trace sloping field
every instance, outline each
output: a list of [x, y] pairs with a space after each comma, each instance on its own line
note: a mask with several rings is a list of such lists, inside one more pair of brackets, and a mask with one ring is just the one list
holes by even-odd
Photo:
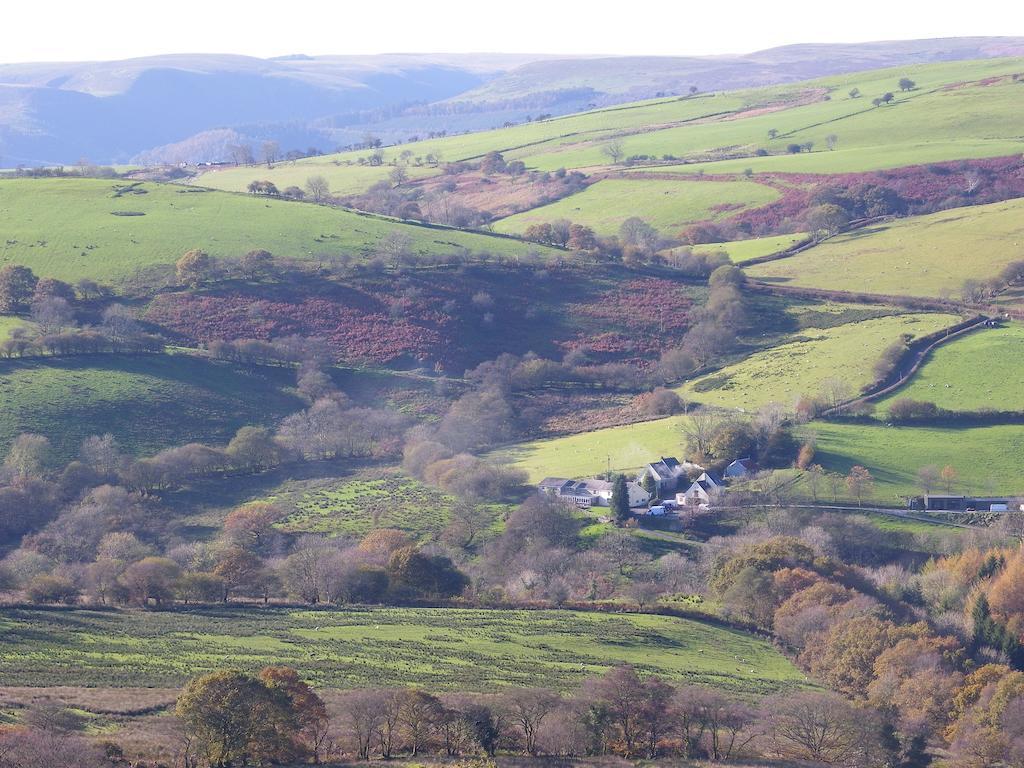
[[704, 244], [693, 246], [692, 251], [697, 254], [706, 253], [724, 252], [731, 258], [734, 263], [740, 263], [750, 259], [773, 254], [784, 250], [802, 241], [807, 236], [802, 233], [772, 236], [729, 242]]
[[111, 432], [127, 452], [146, 453], [191, 441], [226, 442], [241, 425], [274, 423], [280, 417], [303, 408], [303, 402], [282, 390], [294, 384], [294, 373], [285, 369], [265, 369], [258, 373], [185, 355], [149, 355], [145, 356], [99, 356], [0, 362], [0, 450], [4, 450], [18, 433], [33, 432], [47, 436], [64, 460], [74, 458], [84, 437]]
[[[668, 154], [690, 161], [713, 161], [737, 154], [752, 155], [758, 147], [783, 157], [748, 158], [728, 165], [729, 172], [772, 169], [813, 172], [865, 170], [939, 160], [1003, 155], [1019, 150], [1023, 134], [1018, 118], [1021, 86], [1008, 76], [1024, 68], [1022, 60], [1007, 59], [895, 70], [881, 70], [800, 84], [807, 90], [818, 88], [821, 95], [782, 110], [772, 108], [751, 112], [743, 116], [633, 133], [622, 137], [623, 156], [646, 155], [659, 158]], [[594, 167], [608, 164], [600, 143], [593, 141], [559, 147], [533, 146], [511, 154], [532, 167], [549, 170], [559, 167]], [[787, 158], [787, 145], [813, 142], [817, 158], [814, 168]], [[896, 81], [907, 74], [917, 82], [917, 89], [901, 94]], [[870, 100], [892, 91], [896, 97], [890, 105], [875, 108]], [[835, 152], [825, 148], [828, 135], [839, 137]], [[692, 170], [716, 170], [716, 164], [686, 167]], [[887, 157], [873, 158], [877, 148], [886, 148]], [[862, 96], [850, 99], [848, 90], [858, 87]], [[861, 154], [844, 159], [848, 151]], [[928, 150], [934, 145], [941, 147], [935, 153]]]
[[[320, 533], [330, 535], [364, 536], [375, 528], [392, 528], [404, 531], [414, 539], [422, 540], [435, 538], [449, 522], [451, 511], [456, 499], [397, 470], [375, 469], [352, 477], [326, 481], [304, 482], [300, 481], [288, 482], [265, 499], [292, 511], [278, 526], [291, 533]], [[488, 505], [496, 522], [501, 510], [499, 505]], [[486, 536], [484, 531], [477, 535], [478, 541]]]
[[948, 428], [888, 427], [882, 424], [846, 424], [814, 422], [805, 429], [816, 436], [816, 452], [814, 460], [829, 470], [846, 474], [853, 465], [862, 465], [870, 471], [875, 481], [874, 501], [887, 504], [898, 503], [899, 496], [921, 493], [915, 482], [918, 471], [925, 466], [953, 466], [959, 476], [951, 491], [962, 494], [1019, 494], [1024, 492], [1024, 479], [1021, 475], [1019, 457], [1024, 449], [1024, 425], [1008, 425], [960, 429]]
[[507, 611], [401, 608], [333, 610], [243, 609], [227, 608], [156, 612], [111, 612], [8, 609], [0, 617], [0, 681], [1, 685], [174, 686], [197, 674], [228, 667], [255, 670], [265, 665], [287, 664], [319, 687], [336, 688], [389, 685], [420, 685], [430, 690], [492, 691], [506, 685], [569, 688], [617, 663], [633, 663], [641, 673], [656, 673], [670, 680], [705, 685], [740, 694], [770, 693], [804, 686], [804, 676], [765, 639], [698, 621], [651, 615], [614, 615], [565, 611]]
[[714, 182], [657, 180], [605, 179], [589, 186], [584, 190], [554, 203], [503, 219], [495, 223], [494, 228], [498, 232], [522, 234], [530, 225], [564, 219], [590, 226], [600, 235], [616, 234], [622, 222], [631, 217], [639, 217], [666, 234], [696, 221], [717, 218], [774, 201], [780, 194], [770, 187], [749, 181]]
[[[344, 163], [332, 156], [331, 159], [309, 158], [293, 162], [277, 163], [271, 169], [260, 165], [222, 168], [204, 172], [199, 178], [199, 183], [205, 186], [228, 191], [246, 192], [249, 183], [255, 180], [270, 180], [281, 190], [293, 185], [303, 189], [310, 177], [321, 176], [327, 180], [331, 195], [340, 197], [362, 193], [375, 183], [388, 180], [392, 167], [384, 165], [373, 166]], [[418, 165], [414, 163], [403, 165], [410, 180], [425, 178], [442, 173], [442, 169], [429, 165]]]
[[932, 402], [946, 410], [976, 411], [987, 409], [1024, 412], [1024, 326], [1015, 323], [999, 328], [981, 330], [959, 338], [936, 349], [907, 385], [876, 404], [878, 411], [883, 414], [894, 400], [905, 398]]
[[624, 471], [638, 468], [660, 456], [680, 455], [685, 441], [681, 430], [682, 416], [677, 416], [550, 439], [532, 441], [496, 452], [497, 456], [527, 473], [532, 484], [548, 476], [573, 477], [585, 477], [610, 470]]
[[790, 407], [800, 395], [816, 395], [825, 380], [837, 376], [849, 383], [855, 392], [873, 381], [872, 368], [885, 349], [905, 334], [920, 337], [960, 322], [958, 316], [942, 314], [900, 314], [822, 329], [808, 328], [774, 347], [754, 354], [740, 362], [689, 382], [677, 390], [684, 398], [705, 404], [751, 411], [769, 402], [780, 402]]
[[0, 264], [17, 263], [31, 267], [37, 274], [73, 281], [83, 277], [113, 281], [148, 266], [172, 264], [189, 248], [202, 248], [215, 257], [239, 257], [251, 249], [264, 248], [281, 257], [303, 258], [344, 253], [371, 255], [384, 237], [397, 230], [408, 236], [413, 253], [449, 253], [462, 249], [514, 255], [541, 248], [505, 238], [411, 225], [322, 206], [150, 183], [131, 183], [91, 179], [0, 179]]
[[[502, 151], [508, 159], [522, 159], [532, 169], [607, 167], [610, 161], [602, 148], [615, 139], [621, 139], [624, 157], [643, 154], [658, 158], [668, 155], [703, 164], [685, 166], [679, 170], [738, 173], [745, 169], [805, 172], [850, 172], [944, 160], [1007, 155], [1020, 150], [1024, 134], [1018, 120], [1021, 86], [1008, 76], [1024, 70], [1022, 59], [994, 59], [978, 61], [940, 63], [861, 72], [790, 85], [684, 98], [657, 99], [489, 131], [418, 141], [382, 149], [383, 167], [367, 166], [372, 150], [358, 150], [279, 164], [272, 169], [260, 167], [208, 171], [197, 178], [200, 184], [239, 191], [256, 178], [272, 180], [279, 186], [302, 185], [311, 174], [325, 175], [336, 194], [352, 194], [387, 176], [389, 164], [403, 160], [413, 178], [428, 174], [427, 165], [416, 165], [432, 155], [444, 163], [478, 158], [490, 151]], [[813, 153], [786, 154], [787, 144], [814, 141]], [[897, 93], [894, 105], [873, 109], [871, 100], [888, 92]], [[899, 93], [897, 81], [906, 75], [918, 83], [915, 91]], [[826, 136], [839, 136], [836, 151], [826, 150]], [[752, 157], [758, 147], [773, 153], [767, 157]], [[847, 94], [856, 87], [862, 95], [854, 100]], [[748, 155], [737, 160], [717, 160], [735, 154]], [[778, 131], [775, 140], [768, 139], [768, 130]]]
[[902, 295], [940, 296], [946, 293], [956, 295], [966, 279], [982, 280], [996, 275], [1010, 262], [1024, 258], [1024, 200], [1017, 199], [987, 205], [953, 209], [929, 215], [891, 221], [840, 235], [792, 257], [749, 267], [746, 272], [754, 278], [786, 285]]

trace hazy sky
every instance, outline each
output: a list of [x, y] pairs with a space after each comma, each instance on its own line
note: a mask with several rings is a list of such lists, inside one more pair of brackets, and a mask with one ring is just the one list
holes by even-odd
[[972, 0], [968, 2], [924, 2], [920, 0], [861, 0], [851, 3], [799, 0], [510, 0], [292, 0], [273, 2], [253, 0], [3, 0], [0, 62], [116, 59], [170, 52], [226, 52], [264, 57], [291, 54], [356, 54], [390, 52], [488, 52], [644, 54], [671, 55], [741, 53], [794, 42], [847, 42], [953, 36], [1024, 35], [1024, 12], [1015, 0]]

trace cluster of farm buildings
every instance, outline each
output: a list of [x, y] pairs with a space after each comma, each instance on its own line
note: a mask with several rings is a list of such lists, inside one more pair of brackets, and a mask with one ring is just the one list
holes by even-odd
[[[630, 509], [643, 509], [646, 514], [657, 516], [668, 514], [680, 507], [693, 508], [706, 507], [728, 482], [747, 478], [757, 470], [749, 458], [738, 459], [729, 464], [720, 475], [690, 461], [679, 462], [675, 457], [661, 457], [659, 461], [648, 463], [636, 477], [626, 483]], [[581, 480], [553, 477], [547, 477], [539, 483], [538, 490], [543, 494], [553, 496], [582, 508], [611, 505], [614, 483], [607, 480], [593, 478]]]

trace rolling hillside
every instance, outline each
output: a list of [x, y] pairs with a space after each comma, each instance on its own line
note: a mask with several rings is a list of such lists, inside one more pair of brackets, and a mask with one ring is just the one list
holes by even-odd
[[513, 240], [438, 228], [422, 227], [307, 203], [297, 203], [170, 185], [85, 179], [0, 179], [0, 212], [4, 242], [0, 249], [0, 264], [15, 263], [31, 267], [37, 274], [72, 281], [84, 277], [113, 282], [146, 267], [172, 265], [186, 250], [199, 247], [216, 257], [236, 258], [259, 247], [282, 257], [302, 259], [323, 258], [344, 253], [367, 257], [375, 254], [382, 239], [394, 231], [406, 235], [411, 253], [444, 254], [463, 251], [499, 253], [507, 256], [545, 249]]
[[1009, 262], [1024, 259], [1024, 200], [1019, 199], [987, 205], [953, 209], [929, 215], [879, 223], [838, 236], [792, 257], [747, 267], [748, 274], [758, 279], [778, 284], [897, 295], [938, 296], [958, 295], [963, 282], [968, 279], [984, 280], [996, 276]]
[[239, 427], [251, 424], [273, 425], [282, 417], [301, 408], [302, 400], [284, 390], [294, 384], [294, 376], [288, 369], [264, 369], [256, 372], [185, 355], [153, 355], [145, 356], [107, 356], [15, 361], [0, 361], [0, 451], [5, 451], [15, 436], [26, 431], [47, 436], [59, 457], [67, 461], [76, 457], [81, 441], [92, 435], [113, 434], [126, 453], [145, 454], [189, 442], [226, 443]]

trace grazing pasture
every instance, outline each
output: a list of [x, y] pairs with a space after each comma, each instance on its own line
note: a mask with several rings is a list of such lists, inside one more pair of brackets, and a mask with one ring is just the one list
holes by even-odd
[[[236, 192], [246, 192], [249, 183], [255, 180], [267, 180], [273, 182], [281, 191], [293, 185], [303, 189], [310, 177], [321, 176], [327, 180], [331, 196], [339, 197], [360, 194], [376, 183], [388, 180], [392, 168], [385, 165], [372, 166], [343, 163], [333, 156], [306, 158], [292, 162], [277, 163], [271, 169], [261, 165], [219, 168], [205, 172], [199, 176], [198, 183], [211, 188]], [[442, 173], [440, 167], [423, 165], [408, 165], [405, 169], [410, 181], [425, 178]]]
[[546, 476], [585, 477], [610, 470], [624, 470], [635, 469], [660, 456], [678, 455], [683, 449], [684, 438], [681, 428], [682, 417], [676, 416], [549, 439], [531, 441], [497, 451], [496, 456], [511, 462], [514, 467], [527, 472], [530, 482], [538, 482]]
[[[779, 87], [761, 92], [768, 108], [682, 125], [624, 133], [621, 140], [624, 157], [643, 155], [655, 158], [671, 155], [687, 162], [686, 170], [716, 172], [722, 160], [721, 170], [736, 174], [744, 169], [827, 172], [867, 170], [943, 160], [997, 156], [1020, 151], [1019, 104], [1021, 86], [1008, 76], [1024, 68], [1019, 58], [895, 70], [881, 70], [801, 83], [803, 97], [782, 101]], [[539, 169], [603, 167], [609, 163], [598, 140], [563, 146], [538, 145], [510, 154]], [[812, 142], [814, 151], [799, 153], [814, 159], [811, 163], [787, 152], [788, 145]], [[895, 82], [912, 70], [917, 89], [900, 93]], [[893, 103], [874, 108], [871, 99], [894, 91]], [[970, 82], [961, 87], [948, 87], [954, 83], [996, 77], [996, 82]], [[829, 135], [839, 137], [834, 151], [826, 147]], [[846, 93], [857, 86], [863, 95], [853, 100]], [[756, 149], [765, 149], [770, 156], [754, 157]]]
[[692, 246], [692, 251], [697, 254], [708, 253], [725, 252], [733, 262], [741, 265], [747, 260], [777, 253], [793, 246], [805, 239], [806, 235], [802, 233], [790, 234], [749, 239], [730, 242], [703, 244]]
[[1024, 411], [1024, 388], [1020, 385], [1024, 377], [1024, 326], [1014, 323], [1003, 327], [980, 330], [959, 338], [936, 349], [907, 385], [875, 404], [882, 416], [893, 401], [903, 398], [932, 402], [946, 410], [971, 411], [991, 410], [1010, 411]]
[[116, 281], [147, 267], [172, 265], [187, 250], [200, 247], [215, 257], [237, 258], [252, 249], [263, 248], [281, 257], [308, 259], [344, 254], [374, 256], [382, 239], [396, 230], [408, 236], [410, 252], [422, 254], [445, 254], [467, 249], [511, 256], [545, 248], [506, 238], [408, 224], [330, 207], [172, 185], [91, 179], [0, 179], [0, 219], [3, 223], [0, 265], [12, 263], [30, 266], [37, 274], [72, 281], [85, 277], [105, 282]]
[[751, 411], [774, 400], [790, 407], [799, 395], [816, 395], [825, 380], [839, 376], [851, 386], [853, 394], [874, 380], [873, 367], [885, 349], [904, 335], [920, 337], [957, 323], [960, 318], [952, 315], [915, 313], [894, 315], [824, 328], [807, 328], [772, 347], [756, 353], [741, 361], [686, 383], [676, 390], [686, 399], [714, 406]]
[[191, 441], [225, 443], [239, 427], [249, 424], [274, 425], [280, 417], [303, 408], [302, 400], [284, 390], [294, 384], [294, 373], [287, 369], [261, 369], [256, 372], [187, 355], [101, 356], [0, 361], [0, 450], [5, 450], [17, 433], [32, 432], [47, 436], [63, 459], [76, 458], [80, 442], [88, 436], [111, 432], [129, 453], [147, 453]]
[[855, 465], [867, 467], [874, 479], [873, 502], [898, 505], [901, 496], [920, 493], [916, 480], [918, 471], [925, 466], [953, 466], [959, 477], [951, 489], [954, 494], [1018, 494], [1024, 491], [1024, 481], [1021, 477], [1018, 458], [1024, 450], [1024, 425], [1003, 425], [968, 428], [920, 427], [889, 427], [879, 423], [855, 424], [815, 422], [805, 428], [804, 433], [815, 436], [816, 448], [815, 460], [827, 469], [845, 474]]
[[[388, 176], [390, 164], [403, 162], [414, 179], [437, 171], [423, 164], [429, 154], [444, 162], [478, 159], [490, 151], [502, 151], [508, 160], [522, 159], [529, 168], [552, 171], [561, 168], [603, 168], [612, 163], [604, 148], [619, 139], [624, 155], [673, 156], [688, 163], [676, 170], [739, 173], [747, 169], [819, 173], [859, 171], [954, 159], [999, 156], [1021, 151], [1018, 115], [1020, 85], [1009, 78], [1024, 69], [1024, 60], [1009, 58], [935, 63], [848, 74], [781, 86], [650, 100], [493, 130], [413, 142], [380, 149], [382, 166], [367, 166], [373, 150], [356, 150], [280, 164], [271, 169], [260, 167], [208, 171], [197, 177], [200, 184], [239, 191], [256, 178], [272, 180], [278, 187], [303, 184], [310, 174], [325, 175], [336, 194], [353, 194]], [[870, 100], [890, 91], [897, 93], [894, 104], [874, 109]], [[787, 154], [787, 144], [814, 142], [812, 153]], [[899, 94], [896, 81], [907, 75], [918, 84], [914, 91]], [[833, 151], [826, 148], [826, 137], [835, 133], [840, 139]], [[771, 152], [768, 157], [754, 157], [757, 148]], [[861, 98], [849, 98], [848, 91], [858, 87]], [[776, 139], [768, 139], [768, 130], [778, 131]]]
[[666, 234], [677, 234], [677, 230], [693, 222], [719, 218], [774, 201], [780, 194], [770, 187], [749, 181], [643, 180], [609, 178], [592, 184], [582, 191], [553, 203], [495, 222], [494, 229], [499, 232], [523, 234], [530, 225], [564, 219], [592, 227], [600, 235], [616, 235], [622, 222], [631, 217], [639, 217]]
[[746, 271], [753, 278], [782, 285], [899, 295], [935, 296], [958, 295], [964, 280], [993, 278], [1011, 261], [1024, 259], [1024, 200], [1018, 199], [986, 205], [952, 209], [928, 215], [883, 222], [837, 236], [794, 256], [748, 267]]
[[[360, 473], [355, 477], [327, 481], [289, 482], [265, 499], [292, 511], [279, 525], [282, 530], [292, 533], [318, 533], [330, 535], [363, 536], [377, 528], [393, 528], [405, 531], [414, 539], [425, 540], [436, 538], [449, 521], [452, 506], [456, 503], [456, 499], [396, 470], [385, 470]], [[502, 510], [499, 505], [489, 505], [496, 523]]]
[[568, 689], [617, 663], [633, 663], [641, 673], [657, 673], [672, 681], [708, 685], [738, 694], [766, 694], [806, 686], [805, 678], [768, 640], [700, 621], [653, 615], [622, 615], [553, 610], [544, 611], [395, 608], [305, 610], [227, 607], [153, 612], [6, 609], [0, 617], [0, 685], [166, 687], [179, 685], [194, 675], [222, 668], [257, 669], [265, 665], [287, 664], [320, 688], [345, 688], [387, 685], [419, 685], [428, 690], [493, 691], [502, 687], [539, 685]]

